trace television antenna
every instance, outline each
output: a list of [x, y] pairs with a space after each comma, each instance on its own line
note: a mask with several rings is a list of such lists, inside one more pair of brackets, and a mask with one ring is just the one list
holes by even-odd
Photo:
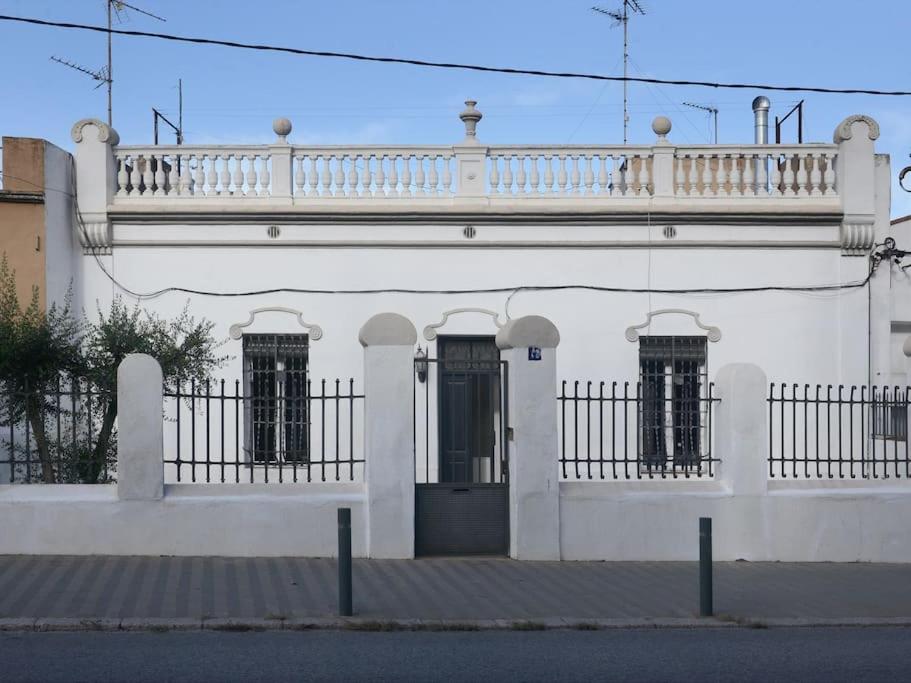
[[592, 11], [605, 15], [613, 19], [615, 23], [611, 23], [611, 28], [622, 25], [624, 37], [623, 58], [623, 141], [626, 145], [628, 141], [628, 126], [629, 122], [628, 105], [628, 74], [629, 52], [628, 29], [630, 14], [636, 14], [645, 15], [645, 10], [640, 0], [622, 0], [622, 6], [616, 10], [609, 10], [596, 6], [591, 7]]
[[114, 17], [119, 24], [123, 22], [125, 13], [130, 10], [155, 19], [164, 23], [166, 19], [121, 0], [105, 0], [107, 16], [107, 66], [97, 70], [88, 69], [72, 62], [52, 56], [52, 60], [85, 74], [100, 82], [96, 89], [103, 84], [107, 84], [108, 114], [108, 125], [112, 127], [112, 96], [113, 74], [112, 51], [112, 35], [111, 31]]
[[683, 102], [682, 105], [705, 111], [714, 117], [714, 144], [718, 145], [718, 117], [719, 109], [715, 107], [696, 103], [687, 102]]
[[69, 61], [55, 56], [49, 58], [53, 61], [90, 76], [90, 77], [99, 82], [95, 89], [96, 89], [109, 82], [110, 80], [106, 66], [97, 70], [93, 70]]

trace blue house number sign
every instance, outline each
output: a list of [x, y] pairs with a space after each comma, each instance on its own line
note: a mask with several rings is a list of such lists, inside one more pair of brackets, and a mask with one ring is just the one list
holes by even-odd
[[541, 361], [542, 357], [541, 347], [532, 346], [528, 346], [528, 361]]

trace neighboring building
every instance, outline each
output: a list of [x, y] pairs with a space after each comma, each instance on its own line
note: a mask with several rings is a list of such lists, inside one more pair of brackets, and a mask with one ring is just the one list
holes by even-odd
[[80, 260], [74, 257], [76, 238], [72, 228], [74, 178], [72, 156], [42, 139], [2, 137], [2, 174], [0, 178], [0, 252], [6, 255], [9, 264], [16, 272], [20, 303], [25, 306], [31, 301], [33, 287], [37, 286], [41, 305], [63, 301], [73, 279], [74, 271]]
[[[889, 361], [889, 381], [899, 384], [911, 384], [911, 258], [907, 258], [900, 266], [891, 265], [889, 269], [889, 317], [891, 328], [888, 347]], [[892, 220], [889, 235], [893, 238], [900, 249], [911, 252], [911, 215]]]

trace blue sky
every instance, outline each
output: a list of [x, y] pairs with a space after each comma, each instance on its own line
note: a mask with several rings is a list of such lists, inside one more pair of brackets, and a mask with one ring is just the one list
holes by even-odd
[[[115, 36], [114, 124], [125, 143], [149, 143], [152, 137], [152, 106], [176, 118], [177, 78], [183, 78], [187, 143], [255, 143], [272, 141], [271, 120], [286, 115], [294, 122], [293, 141], [314, 143], [452, 143], [462, 138], [457, 114], [465, 98], [476, 98], [485, 117], [478, 128], [481, 141], [493, 143], [617, 143], [622, 141], [622, 86], [581, 80], [459, 72], [299, 57]], [[164, 24], [136, 13], [126, 13], [122, 27], [319, 49], [509, 66], [621, 74], [622, 31], [589, 10], [592, 0], [330, 0], [131, 0], [133, 4], [167, 18]], [[905, 0], [763, 0], [644, 0], [648, 15], [631, 19], [631, 73], [660, 77], [909, 90], [911, 4]], [[96, 69], [106, 63], [104, 35], [0, 23], [0, 58], [5, 66], [0, 85], [0, 134], [42, 137], [70, 149], [69, 128], [78, 118], [106, 116], [106, 93], [87, 77], [48, 60], [53, 54]], [[712, 129], [707, 114], [680, 106], [685, 100], [719, 107], [721, 143], [752, 141], [751, 99], [761, 91], [631, 85], [631, 143], [651, 143], [651, 119], [661, 113], [673, 119], [672, 142], [709, 143]], [[883, 131], [877, 149], [892, 155], [893, 176], [911, 161], [911, 98], [805, 94], [805, 141], [830, 141], [835, 126], [847, 115], [864, 112], [878, 120]], [[0, 0], [0, 13], [96, 24], [104, 23], [105, 0]], [[790, 93], [769, 93], [774, 114], [782, 115], [802, 96]], [[892, 215], [911, 213], [911, 195], [893, 185]], [[796, 140], [796, 128], [788, 127], [785, 141]], [[619, 0], [602, 0], [611, 9]]]

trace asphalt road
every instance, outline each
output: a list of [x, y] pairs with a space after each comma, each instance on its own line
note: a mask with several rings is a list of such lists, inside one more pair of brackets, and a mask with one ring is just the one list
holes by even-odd
[[7, 682], [103, 681], [160, 682], [324, 680], [411, 681], [543, 681], [572, 680], [669, 681], [884, 681], [908, 679], [911, 628], [729, 628], [725, 629], [667, 629], [519, 632], [292, 632], [42, 633], [0, 633], [0, 680]]

